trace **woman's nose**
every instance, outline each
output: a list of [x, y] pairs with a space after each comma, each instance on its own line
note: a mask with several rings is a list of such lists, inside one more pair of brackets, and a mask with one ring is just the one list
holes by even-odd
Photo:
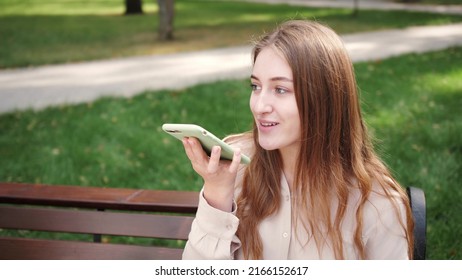
[[261, 114], [269, 113], [272, 112], [273, 108], [272, 102], [269, 94], [267, 94], [263, 92], [261, 92], [255, 99], [254, 101], [253, 108], [254, 113]]

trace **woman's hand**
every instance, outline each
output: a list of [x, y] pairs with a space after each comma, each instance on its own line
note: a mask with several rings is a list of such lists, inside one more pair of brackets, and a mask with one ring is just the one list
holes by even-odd
[[232, 161], [224, 160], [220, 160], [221, 147], [217, 146], [213, 147], [210, 157], [204, 152], [198, 140], [194, 138], [184, 138], [183, 143], [186, 153], [191, 162], [193, 169], [204, 179], [204, 197], [211, 206], [224, 211], [231, 212], [233, 203], [234, 193], [234, 187], [241, 158], [241, 154], [240, 149], [236, 149]]

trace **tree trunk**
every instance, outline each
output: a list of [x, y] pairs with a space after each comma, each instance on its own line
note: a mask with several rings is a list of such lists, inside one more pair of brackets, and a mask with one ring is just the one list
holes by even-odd
[[126, 7], [125, 14], [128, 15], [132, 15], [143, 14], [142, 5], [142, 0], [125, 0], [125, 9]]
[[354, 17], [358, 16], [359, 12], [359, 0], [354, 0], [354, 5], [352, 14]]
[[173, 30], [174, 8], [174, 0], [158, 0], [159, 14], [159, 39], [162, 40], [173, 40]]

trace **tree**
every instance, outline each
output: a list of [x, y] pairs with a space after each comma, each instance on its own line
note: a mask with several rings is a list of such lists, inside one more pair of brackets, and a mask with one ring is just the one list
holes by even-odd
[[353, 6], [353, 10], [352, 14], [355, 18], [359, 13], [359, 0], [354, 0]]
[[159, 16], [159, 39], [162, 40], [173, 40], [173, 30], [174, 8], [174, 0], [158, 0]]
[[[173, 30], [174, 8], [174, 0], [157, 0], [158, 4], [159, 27], [158, 31], [158, 35], [159, 39], [164, 41], [167, 40], [173, 40]], [[125, 15], [143, 14], [142, 5], [143, 5], [142, 0], [125, 0], [125, 6], [126, 10]]]
[[130, 15], [143, 14], [142, 5], [142, 0], [125, 0], [125, 9], [126, 7], [125, 13], [126, 15]]

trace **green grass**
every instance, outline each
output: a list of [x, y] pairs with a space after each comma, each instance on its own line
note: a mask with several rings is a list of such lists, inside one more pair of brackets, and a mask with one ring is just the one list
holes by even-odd
[[[23, 182], [158, 189], [200, 190], [202, 184], [199, 176], [194, 173], [185, 155], [180, 142], [162, 132], [160, 128], [164, 122], [187, 122], [200, 124], [222, 137], [229, 133], [244, 131], [250, 128], [251, 118], [248, 107], [249, 80], [233, 80], [200, 85], [182, 90], [171, 91], [145, 92], [130, 99], [106, 98], [87, 104], [50, 108], [39, 112], [23, 111], [0, 115], [0, 181]], [[362, 104], [366, 120], [375, 139], [377, 149], [403, 186], [417, 185], [425, 190], [427, 199], [428, 243], [427, 251], [429, 259], [462, 259], [462, 214], [462, 190], [459, 185], [462, 180], [462, 87], [462, 48], [453, 48], [448, 50], [419, 55], [408, 55], [381, 61], [355, 64], [358, 81], [361, 90]]]
[[[165, 122], [189, 122], [205, 124], [219, 135], [249, 129], [250, 115], [242, 113], [247, 104], [248, 82], [229, 81], [210, 85], [204, 85], [181, 91], [148, 92], [132, 99], [105, 99], [89, 104], [49, 109], [37, 114], [29, 111], [5, 115], [0, 120], [1, 154], [0, 165], [4, 167], [0, 172], [1, 180], [59, 184], [57, 183], [103, 186], [107, 185], [123, 187], [172, 189], [181, 188], [192, 189], [199, 184], [198, 178], [185, 163], [186, 158], [182, 153], [180, 143], [172, 137], [161, 132], [161, 124]], [[229, 100], [235, 100], [227, 105]], [[216, 97], [222, 96], [223, 100]]]
[[427, 205], [428, 237], [427, 250], [429, 259], [462, 259], [462, 241], [460, 237], [462, 233], [462, 190], [459, 185], [462, 180], [462, 116], [459, 111], [462, 106], [462, 47], [424, 55], [412, 55], [378, 62], [357, 65], [358, 79], [362, 89], [363, 107], [373, 134], [379, 139], [376, 146], [395, 175], [404, 186], [414, 185], [422, 188], [426, 191]]
[[422, 0], [420, 1], [415, 2], [417, 3], [425, 4], [442, 5], [462, 5], [462, 0]]
[[339, 33], [346, 33], [393, 28], [400, 28], [412, 25], [436, 25], [462, 21], [462, 16], [395, 11], [361, 11], [358, 17], [351, 17], [351, 9], [339, 9], [296, 7], [285, 5], [271, 5], [225, 1], [176, 0], [175, 38], [174, 42], [161, 42], [157, 40], [157, 5], [152, 1], [144, 1], [145, 16], [123, 16], [124, 8], [122, 0], [74, 0], [46, 1], [32, 0], [26, 1], [0, 0], [0, 37], [2, 41], [0, 45], [0, 68], [10, 68], [130, 56], [135, 55], [159, 54], [247, 44], [252, 37], [274, 27], [276, 23], [293, 18], [303, 18], [319, 20], [331, 26]]

